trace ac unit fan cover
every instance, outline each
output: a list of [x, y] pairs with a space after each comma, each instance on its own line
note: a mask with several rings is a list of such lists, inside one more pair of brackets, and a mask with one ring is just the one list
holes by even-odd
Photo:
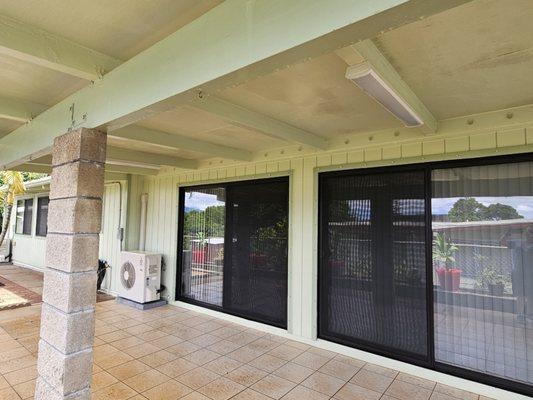
[[131, 289], [133, 286], [135, 282], [135, 269], [133, 265], [129, 262], [126, 262], [121, 266], [120, 275], [121, 282], [123, 286], [127, 289]]

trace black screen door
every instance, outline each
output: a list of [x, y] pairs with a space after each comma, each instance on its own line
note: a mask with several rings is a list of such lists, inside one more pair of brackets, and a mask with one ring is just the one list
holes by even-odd
[[266, 321], [279, 326], [286, 327], [287, 305], [288, 219], [288, 179], [272, 181], [265, 181], [260, 184], [254, 183], [249, 184], [245, 183], [233, 185], [228, 188], [227, 230], [224, 299], [224, 307], [234, 312], [247, 315], [252, 318]]
[[426, 274], [426, 234], [425, 171], [409, 172], [353, 174], [322, 174], [320, 185], [320, 207], [321, 229], [320, 233], [319, 298], [319, 336], [334, 341], [386, 354], [402, 355], [406, 357], [424, 360], [428, 360], [428, 324]]
[[180, 232], [179, 251], [181, 255], [178, 260], [180, 270], [178, 299], [217, 309], [250, 319], [285, 328], [287, 323], [288, 230], [289, 178], [270, 179], [230, 183], [203, 187], [181, 188], [180, 193]]

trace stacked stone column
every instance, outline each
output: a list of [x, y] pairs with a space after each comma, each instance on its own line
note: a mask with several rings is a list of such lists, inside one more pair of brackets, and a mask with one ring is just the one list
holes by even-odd
[[82, 128], [57, 137], [54, 142], [52, 158], [53, 166], [51, 182], [46, 251], [46, 270], [44, 276], [43, 297], [38, 362], [38, 376], [35, 399], [90, 399], [90, 386], [92, 367], [92, 349], [94, 337], [95, 312], [99, 235], [101, 223], [102, 201], [104, 186], [104, 168], [106, 145], [106, 133]]

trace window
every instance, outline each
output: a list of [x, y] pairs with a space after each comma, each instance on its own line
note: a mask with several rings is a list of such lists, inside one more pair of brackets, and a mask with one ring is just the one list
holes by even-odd
[[25, 199], [23, 200], [18, 200], [17, 203], [16, 214], [16, 218], [15, 233], [27, 235], [31, 235], [32, 231], [33, 204], [33, 199]]
[[36, 236], [46, 236], [47, 232], [47, 222], [49, 202], [49, 197], [39, 197], [37, 201], [37, 211], [36, 232]]
[[523, 162], [458, 168], [436, 169], [432, 171], [432, 214], [435, 340], [435, 361], [442, 363], [510, 380], [533, 384], [533, 162]]
[[247, 182], [242, 182], [205, 187], [182, 188], [180, 192], [180, 254], [179, 261], [180, 271], [177, 297], [182, 300], [192, 302], [251, 319], [286, 328], [287, 314], [288, 215], [288, 178]]
[[320, 174], [319, 197], [319, 306], [318, 333], [319, 337], [403, 360], [529, 395], [533, 395], [533, 163], [529, 155], [510, 158], [477, 159], [410, 166], [324, 173]]
[[321, 197], [320, 201], [321, 229], [319, 312], [319, 337], [383, 353], [399, 354], [424, 361], [428, 359], [428, 328], [426, 294], [425, 196], [424, 171], [368, 174], [322, 174], [320, 185]]

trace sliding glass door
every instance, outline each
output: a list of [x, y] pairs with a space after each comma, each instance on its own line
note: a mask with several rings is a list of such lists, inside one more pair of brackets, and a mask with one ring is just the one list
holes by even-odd
[[288, 212], [288, 178], [253, 181], [247, 181], [204, 187], [182, 188], [180, 192], [180, 204], [179, 279], [179, 299], [222, 310], [236, 315], [286, 328], [287, 318]]
[[526, 394], [533, 395], [533, 163], [528, 156], [516, 156], [511, 159], [496, 158], [435, 163], [416, 166], [336, 172], [320, 174], [319, 319], [319, 337], [397, 358]]
[[437, 169], [432, 171], [432, 222], [434, 240], [433, 253], [435, 316], [435, 358], [436, 362], [517, 382], [533, 384], [533, 163], [529, 162], [514, 163], [457, 168]]
[[428, 359], [428, 332], [426, 292], [425, 172], [410, 172], [366, 174], [327, 174], [322, 176], [320, 181], [321, 225], [319, 336], [328, 339], [387, 354], [392, 353], [422, 360]]

